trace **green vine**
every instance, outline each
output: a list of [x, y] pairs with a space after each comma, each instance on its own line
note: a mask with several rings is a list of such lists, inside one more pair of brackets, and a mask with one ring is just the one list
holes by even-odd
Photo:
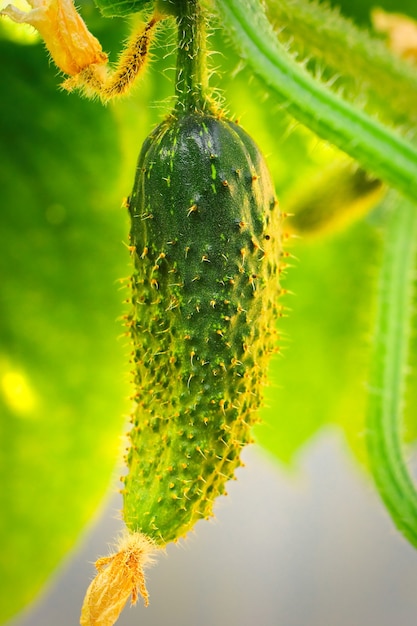
[[259, 0], [217, 0], [217, 5], [224, 22], [225, 27], [247, 62], [268, 87], [272, 89], [291, 115], [307, 126], [321, 137], [336, 145], [362, 164], [367, 169], [401, 191], [411, 199], [417, 197], [417, 149], [409, 142], [395, 132], [333, 92], [330, 88], [318, 81], [301, 65], [297, 64], [284, 45], [279, 42]]
[[397, 195], [388, 197], [389, 213], [385, 230], [385, 240], [378, 292], [378, 305], [372, 349], [372, 369], [369, 386], [369, 399], [367, 429], [367, 442], [372, 473], [381, 496], [396, 526], [413, 545], [417, 548], [417, 492], [407, 467], [402, 446], [401, 430], [405, 383], [412, 315], [412, 304], [414, 287], [417, 246], [417, 213], [415, 205]]

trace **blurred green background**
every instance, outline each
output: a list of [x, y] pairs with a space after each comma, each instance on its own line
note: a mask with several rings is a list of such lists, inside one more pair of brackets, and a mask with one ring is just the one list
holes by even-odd
[[[143, 139], [170, 108], [172, 101], [175, 36], [168, 24], [157, 38], [151, 66], [130, 98], [106, 107], [59, 90], [60, 79], [37, 38], [27, 40], [25, 27], [15, 28], [2, 21], [0, 25], [0, 78], [3, 89], [0, 120], [1, 253], [0, 258], [0, 426], [1, 430], [0, 551], [0, 620], [7, 620], [33, 600], [95, 514], [109, 489], [115, 489], [124, 445], [123, 436], [130, 407], [129, 347], [120, 318], [126, 310], [127, 293], [121, 280], [130, 274], [130, 261], [126, 246], [129, 223], [121, 200], [130, 193], [137, 156]], [[292, 293], [285, 298], [288, 316], [279, 321], [282, 351], [272, 363], [263, 416], [264, 424], [256, 429], [257, 440], [289, 472], [301, 449], [324, 425], [336, 424], [362, 468], [366, 463], [363, 437], [369, 340], [373, 318], [375, 287], [380, 250], [380, 214], [377, 210], [330, 236], [293, 240], [287, 249], [294, 255], [284, 286]], [[240, 62], [220, 28], [212, 36], [210, 45], [222, 53], [213, 57], [213, 86], [222, 93], [227, 111], [255, 137], [268, 159], [283, 209], [298, 187], [307, 188], [325, 167], [341, 155], [291, 120]], [[102, 19], [92, 5], [84, 5], [84, 17], [113, 59], [130, 29], [127, 20]], [[340, 2], [343, 11], [365, 24], [372, 2]], [[408, 438], [415, 437], [415, 374], [409, 374]], [[417, 16], [415, 1], [386, 2], [379, 5]]]

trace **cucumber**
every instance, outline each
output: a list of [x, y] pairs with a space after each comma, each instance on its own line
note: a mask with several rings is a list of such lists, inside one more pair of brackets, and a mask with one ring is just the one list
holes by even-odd
[[177, 69], [174, 111], [146, 138], [139, 157], [133, 191], [127, 203], [131, 219], [130, 248], [135, 266], [131, 280], [131, 309], [126, 319], [133, 346], [131, 357], [135, 387], [134, 408], [126, 458], [128, 473], [123, 477], [124, 519], [128, 531], [113, 554], [96, 561], [97, 575], [88, 588], [81, 613], [81, 626], [112, 626], [130, 595], [133, 605], [140, 594], [148, 604], [144, 570], [158, 549], [186, 534], [199, 519], [212, 516], [214, 499], [225, 492], [225, 483], [234, 477], [242, 448], [251, 441], [251, 427], [257, 419], [269, 358], [276, 348], [279, 286], [281, 264], [281, 216], [268, 169], [258, 147], [240, 126], [222, 117], [208, 93], [205, 43], [205, 19], [199, 0], [159, 0], [158, 5], [169, 4], [178, 26]]
[[186, 534], [199, 519], [211, 517], [215, 498], [225, 492], [225, 482], [234, 477], [242, 447], [251, 441], [251, 426], [256, 420], [269, 358], [276, 346], [276, 325], [281, 250], [280, 213], [269, 171], [257, 146], [240, 126], [219, 116], [198, 110], [172, 114], [154, 130], [145, 142], [139, 157], [133, 190], [129, 203], [131, 221], [130, 244], [134, 262], [132, 282], [132, 308], [127, 321], [132, 339], [136, 404], [127, 456], [128, 473], [124, 478], [124, 519], [129, 531], [143, 533], [160, 547]]

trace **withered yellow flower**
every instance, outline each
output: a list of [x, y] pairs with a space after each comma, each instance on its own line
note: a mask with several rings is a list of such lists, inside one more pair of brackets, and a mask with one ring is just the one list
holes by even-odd
[[72, 0], [27, 0], [32, 8], [28, 12], [22, 11], [11, 4], [0, 12], [1, 15], [7, 16], [16, 22], [29, 24], [36, 28], [44, 40], [46, 46], [49, 51], [54, 62], [63, 72], [71, 76], [78, 74], [85, 68], [93, 65], [104, 66], [107, 62], [107, 56], [103, 51], [99, 42], [89, 31], [85, 23], [77, 11]]
[[104, 103], [113, 98], [128, 93], [134, 81], [145, 67], [152, 38], [156, 25], [167, 16], [156, 11], [148, 23], [132, 36], [127, 46], [120, 56], [117, 66], [109, 71], [107, 54], [103, 52], [100, 42], [91, 34], [71, 0], [27, 0], [32, 8], [28, 13], [9, 4], [0, 14], [8, 17], [15, 22], [29, 24], [36, 28], [42, 36], [54, 62], [68, 77], [61, 86], [68, 91], [79, 89], [88, 97], [99, 96]]
[[141, 533], [133, 533], [122, 538], [119, 544], [117, 552], [109, 556], [98, 559], [95, 564], [98, 573], [87, 590], [82, 609], [80, 622], [81, 626], [113, 626], [130, 597], [132, 606], [137, 602], [139, 594], [143, 597], [146, 607], [148, 603], [148, 593], [146, 587], [143, 569], [153, 562], [152, 554], [156, 549], [155, 545]]

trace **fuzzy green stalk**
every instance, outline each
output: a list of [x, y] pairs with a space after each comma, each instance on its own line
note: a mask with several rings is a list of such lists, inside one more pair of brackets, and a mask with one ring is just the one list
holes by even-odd
[[407, 467], [402, 441], [402, 418], [411, 324], [413, 313], [413, 298], [417, 244], [417, 213], [415, 205], [397, 195], [391, 195], [392, 204], [386, 226], [385, 240], [378, 292], [378, 303], [372, 349], [372, 369], [370, 379], [367, 421], [367, 443], [371, 470], [378, 490], [396, 526], [412, 545], [417, 546], [417, 492]]
[[206, 35], [205, 20], [199, 0], [176, 0], [176, 17], [178, 33], [177, 65], [175, 91], [177, 98], [176, 108], [182, 112], [209, 111], [211, 106], [208, 96], [208, 78], [206, 60]]

